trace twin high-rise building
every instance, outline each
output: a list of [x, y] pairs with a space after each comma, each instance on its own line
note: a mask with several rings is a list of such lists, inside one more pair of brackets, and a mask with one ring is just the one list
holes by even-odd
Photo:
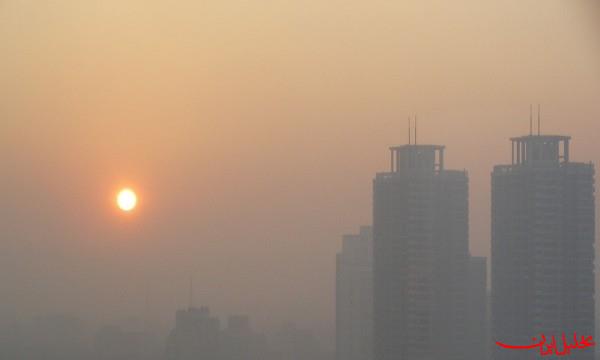
[[[491, 351], [495, 360], [525, 360], [540, 356], [538, 350], [527, 351], [501, 348], [492, 344], [497, 341], [513, 345], [527, 345], [542, 334], [562, 340], [562, 335], [594, 336], [594, 251], [595, 229], [594, 168], [591, 163], [570, 162], [570, 137], [531, 135], [512, 139], [512, 164], [496, 166], [492, 174], [492, 296], [487, 293], [487, 263], [485, 258], [470, 257], [468, 247], [468, 177], [465, 171], [447, 170], [444, 165], [444, 147], [433, 145], [407, 145], [391, 148], [391, 171], [377, 174], [373, 183], [373, 262], [371, 271], [366, 242], [358, 236], [344, 238], [344, 251], [338, 255], [337, 296], [338, 359], [398, 360], [487, 359]], [[363, 315], [369, 313], [361, 299], [368, 299], [368, 294], [357, 294], [370, 288], [363, 275], [372, 271], [373, 319], [371, 356], [365, 355], [364, 346], [352, 346], [369, 322]], [[593, 360], [595, 351], [591, 348], [573, 350], [570, 359]], [[491, 342], [488, 332], [488, 306], [490, 297], [492, 312]]]
[[391, 148], [391, 167], [389, 172], [376, 174], [373, 184], [374, 280], [374, 360], [408, 360], [467, 359], [467, 285], [469, 258], [468, 239], [468, 177], [466, 171], [448, 170], [444, 168], [444, 147], [431, 145], [407, 145]]
[[[570, 138], [565, 136], [525, 136], [512, 139], [512, 164], [495, 166], [492, 176], [492, 292], [493, 336], [496, 341], [515, 345], [530, 344], [533, 337], [541, 338], [541, 334], [559, 339], [559, 351], [562, 351], [562, 334], [566, 334], [571, 344], [574, 333], [586, 336], [593, 336], [595, 319], [594, 302], [594, 252], [595, 230], [594, 170], [592, 163], [579, 163], [570, 161]], [[510, 360], [529, 359], [540, 355], [536, 352], [517, 351], [495, 347], [495, 359]], [[570, 355], [571, 359], [594, 359], [594, 347], [574, 350]]]

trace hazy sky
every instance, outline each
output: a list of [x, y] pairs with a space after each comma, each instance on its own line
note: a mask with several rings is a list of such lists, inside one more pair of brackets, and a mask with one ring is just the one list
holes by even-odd
[[[341, 0], [67, 1], [0, 1], [0, 203], [0, 312], [24, 318], [47, 312], [71, 311], [85, 318], [108, 322], [130, 315], [147, 317], [152, 324], [170, 327], [175, 308], [187, 306], [189, 274], [194, 273], [196, 304], [208, 304], [218, 313], [249, 313], [262, 328], [290, 319], [330, 337], [333, 329], [334, 257], [343, 235], [371, 222], [371, 182], [375, 173], [389, 168], [388, 147], [407, 142], [406, 117], [419, 113], [419, 142], [446, 144], [448, 167], [469, 170], [471, 188], [471, 252], [477, 255], [489, 255], [490, 172], [493, 165], [510, 161], [510, 137], [528, 132], [529, 103], [542, 103], [542, 132], [573, 135], [573, 159], [600, 163], [600, 20], [597, 6], [590, 0], [425, 1]], [[140, 210], [132, 217], [124, 217], [113, 208], [114, 191], [126, 183], [140, 192]]]

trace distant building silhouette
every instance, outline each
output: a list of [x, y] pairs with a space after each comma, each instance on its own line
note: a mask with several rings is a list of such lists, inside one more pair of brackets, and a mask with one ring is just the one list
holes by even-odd
[[221, 360], [264, 360], [268, 358], [268, 353], [266, 337], [264, 335], [258, 334], [251, 328], [248, 316], [240, 315], [237, 315], [228, 317], [227, 327], [223, 330], [221, 338]]
[[203, 307], [177, 311], [175, 328], [170, 334], [167, 340], [166, 353], [167, 360], [189, 360], [193, 359], [214, 360], [278, 360], [269, 349], [266, 337], [252, 329], [249, 317], [245, 315], [234, 315], [229, 317], [225, 328], [221, 330], [218, 318], [211, 316], [208, 307]]
[[95, 360], [141, 360], [143, 357], [143, 342], [141, 334], [132, 332], [126, 332], [117, 326], [105, 326], [99, 330], [96, 336], [94, 344]]
[[275, 336], [273, 347], [273, 353], [274, 359], [279, 360], [329, 360], [330, 358], [326, 352], [321, 347], [317, 339], [311, 331], [299, 328], [294, 323], [285, 323]]
[[[574, 331], [579, 335], [594, 336], [594, 251], [595, 229], [594, 168], [591, 163], [570, 162], [570, 137], [530, 135], [511, 139], [512, 145], [512, 164], [495, 166], [492, 176], [492, 290], [493, 340], [518, 345], [531, 343], [533, 337], [542, 335], [560, 337], [563, 332], [572, 339]], [[529, 359], [539, 356], [539, 353], [504, 349], [494, 346], [494, 359], [511, 360]], [[594, 359], [594, 347], [572, 351], [569, 359]]]
[[166, 350], [167, 360], [191, 360], [204, 359], [209, 360], [218, 359], [219, 355], [219, 336], [220, 331], [218, 318], [211, 316], [208, 307], [195, 308], [191, 307], [186, 310], [178, 310], [176, 314], [176, 322], [175, 327], [170, 334], [167, 340]]
[[24, 340], [24, 335], [14, 315], [6, 318], [4, 316], [0, 316], [0, 359], [18, 359], [20, 354], [22, 355], [22, 345]]
[[489, 359], [490, 347], [490, 335], [488, 309], [488, 305], [489, 301], [487, 287], [487, 259], [484, 257], [479, 257], [471, 256], [469, 263], [468, 290], [468, 334], [467, 338], [468, 360], [485, 360]]
[[468, 248], [468, 177], [465, 171], [446, 170], [444, 166], [444, 147], [435, 145], [407, 145], [391, 148], [391, 168], [389, 172], [377, 174], [373, 182], [374, 286], [374, 327], [373, 342], [375, 360], [410, 360], [465, 359], [467, 355], [466, 343], [467, 331], [467, 298]]
[[31, 325], [27, 332], [21, 333], [25, 340], [18, 358], [35, 360], [39, 359], [48, 360], [73, 360], [86, 359], [90, 358], [91, 344], [87, 327], [82, 320], [75, 316], [64, 314], [58, 314], [56, 315], [47, 315], [36, 318]]
[[119, 326], [109, 325], [111, 326], [103, 326], [96, 334], [94, 342], [94, 356], [91, 360], [153, 360], [164, 359], [163, 352], [163, 346], [159, 346], [156, 338], [149, 333], [142, 331], [137, 331], [125, 330]]
[[336, 267], [336, 360], [372, 360], [372, 329], [373, 323], [372, 319], [373, 295], [373, 258], [372, 251], [373, 247], [372, 228], [368, 226], [361, 226], [359, 235], [343, 235], [342, 251], [337, 254]]

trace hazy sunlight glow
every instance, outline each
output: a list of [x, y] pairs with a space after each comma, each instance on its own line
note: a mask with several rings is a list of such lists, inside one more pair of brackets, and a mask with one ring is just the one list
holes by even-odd
[[117, 204], [120, 209], [124, 211], [128, 212], [132, 210], [136, 207], [137, 201], [137, 196], [134, 191], [128, 188], [125, 188], [120, 191], [117, 196]]

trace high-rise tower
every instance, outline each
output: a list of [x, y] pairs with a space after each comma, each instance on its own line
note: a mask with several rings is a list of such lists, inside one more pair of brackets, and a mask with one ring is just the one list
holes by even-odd
[[372, 228], [368, 226], [361, 226], [359, 234], [343, 235], [342, 251], [336, 255], [336, 360], [372, 360], [372, 315], [373, 283]]
[[[493, 340], [515, 345], [530, 344], [533, 338], [545, 334], [549, 340], [552, 335], [560, 340], [563, 332], [571, 340], [575, 332], [579, 335], [594, 336], [594, 250], [595, 228], [594, 170], [592, 163], [570, 162], [570, 137], [530, 135], [511, 139], [512, 145], [512, 164], [495, 166], [492, 175], [492, 306]], [[539, 352], [505, 349], [495, 346], [494, 359], [511, 360], [531, 359], [539, 356]], [[573, 350], [569, 359], [594, 359], [594, 348]]]
[[467, 314], [468, 236], [468, 177], [465, 171], [446, 170], [444, 166], [444, 146], [430, 145], [405, 145], [391, 148], [391, 168], [389, 172], [377, 174], [373, 182], [374, 196], [373, 222], [374, 242], [374, 360], [411, 360], [466, 359]]
[[490, 351], [488, 304], [489, 305], [487, 283], [487, 258], [483, 257], [472, 256], [469, 263], [468, 290], [468, 337], [467, 335], [468, 360], [488, 360]]

